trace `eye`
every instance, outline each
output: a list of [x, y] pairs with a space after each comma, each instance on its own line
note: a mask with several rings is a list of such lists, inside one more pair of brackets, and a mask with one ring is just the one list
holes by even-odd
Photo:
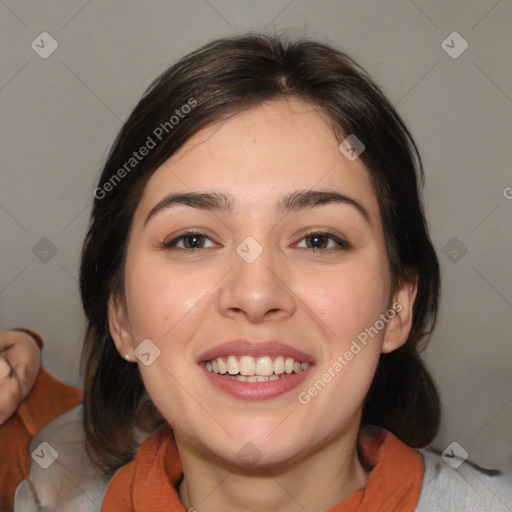
[[[190, 250], [205, 249], [204, 242], [206, 240], [211, 240], [207, 235], [199, 231], [195, 230], [188, 230], [179, 236], [168, 241], [162, 244], [162, 247], [168, 249], [175, 248], [182, 251], [190, 252]], [[182, 246], [178, 245], [183, 242]]]
[[[189, 252], [201, 249], [206, 249], [217, 246], [214, 241], [204, 233], [197, 230], [188, 230], [180, 235], [162, 244], [162, 248], [168, 249], [179, 250], [185, 252]], [[306, 243], [306, 247], [301, 247], [308, 250], [312, 250], [316, 252], [330, 252], [333, 250], [347, 250], [351, 248], [350, 244], [331, 233], [324, 231], [315, 231], [304, 236], [301, 240], [310, 240], [311, 244]], [[206, 241], [213, 243], [209, 247], [205, 245]], [[298, 243], [294, 246], [301, 248]]]
[[[346, 250], [351, 248], [351, 245], [347, 242], [339, 238], [335, 235], [331, 233], [323, 231], [316, 231], [308, 234], [304, 236], [301, 240], [311, 240], [311, 246], [306, 245], [305, 249], [309, 249], [314, 251], [329, 252], [334, 249], [335, 250]], [[329, 242], [332, 242], [330, 247], [328, 248]], [[298, 243], [296, 246], [299, 247]]]

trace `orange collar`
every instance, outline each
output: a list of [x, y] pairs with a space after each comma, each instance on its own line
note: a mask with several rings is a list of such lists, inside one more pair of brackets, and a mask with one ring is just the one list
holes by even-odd
[[[368, 430], [362, 428], [358, 437], [358, 447], [367, 465], [373, 467], [365, 488], [356, 492], [341, 503], [327, 510], [326, 512], [372, 512], [376, 510], [380, 512], [414, 512], [419, 499], [423, 476], [423, 462], [420, 454], [402, 442], [387, 430], [368, 426]], [[156, 510], [166, 510], [170, 512], [187, 512], [180, 500], [176, 487], [182, 476], [182, 465], [172, 431], [168, 425], [164, 425], [154, 433], [140, 446], [135, 459], [118, 470], [110, 481], [104, 497], [102, 508], [102, 512], [112, 512], [120, 510], [138, 512], [152, 512]]]

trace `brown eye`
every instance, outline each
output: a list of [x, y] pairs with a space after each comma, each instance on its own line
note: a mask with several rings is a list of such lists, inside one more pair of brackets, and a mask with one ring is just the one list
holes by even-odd
[[[206, 235], [198, 231], [190, 230], [177, 237], [163, 244], [163, 247], [167, 249], [175, 248], [178, 250], [190, 252], [191, 250], [204, 249], [209, 248], [204, 246], [206, 240], [212, 240]], [[182, 246], [177, 245], [183, 242]]]
[[[308, 240], [311, 242], [306, 244], [306, 249], [310, 249], [314, 251], [321, 251], [323, 252], [333, 250], [346, 250], [351, 247], [349, 243], [345, 241], [340, 239], [332, 233], [326, 232], [313, 232], [304, 236], [301, 240]], [[332, 242], [331, 247], [328, 246], [330, 241]]]

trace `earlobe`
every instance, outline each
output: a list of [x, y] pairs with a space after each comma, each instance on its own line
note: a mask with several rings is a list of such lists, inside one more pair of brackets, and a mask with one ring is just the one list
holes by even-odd
[[108, 304], [108, 312], [109, 330], [117, 350], [123, 358], [132, 353], [132, 340], [127, 320], [126, 310], [124, 305], [121, 300], [111, 295]]
[[397, 289], [393, 296], [393, 300], [390, 307], [395, 313], [388, 323], [382, 347], [382, 353], [388, 353], [397, 349], [406, 343], [413, 323], [413, 308], [417, 292], [417, 275], [412, 278], [402, 283]]

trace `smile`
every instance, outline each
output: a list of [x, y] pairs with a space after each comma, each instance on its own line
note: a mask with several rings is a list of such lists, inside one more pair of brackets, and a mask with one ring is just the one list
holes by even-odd
[[232, 355], [225, 357], [219, 357], [205, 362], [205, 367], [209, 372], [242, 382], [248, 382], [253, 383], [277, 380], [288, 375], [301, 373], [309, 368], [309, 362], [300, 362], [291, 357], [279, 356], [273, 358], [270, 356], [261, 356], [256, 358], [246, 355], [239, 357]]
[[[262, 356], [254, 358], [249, 356], [242, 356], [238, 359], [235, 355], [208, 360], [200, 366], [211, 385], [222, 393], [243, 401], [259, 401], [277, 398], [288, 393], [299, 386], [303, 386], [304, 381], [310, 373], [314, 365], [308, 362], [302, 362], [280, 356], [273, 359], [269, 356]], [[252, 373], [247, 376], [242, 373]], [[257, 373], [267, 373], [262, 375]]]
[[315, 357], [294, 347], [274, 340], [239, 339], [216, 345], [197, 356], [197, 361], [209, 383], [224, 395], [244, 401], [255, 401], [276, 398], [289, 392], [301, 385], [310, 374], [316, 363]]

